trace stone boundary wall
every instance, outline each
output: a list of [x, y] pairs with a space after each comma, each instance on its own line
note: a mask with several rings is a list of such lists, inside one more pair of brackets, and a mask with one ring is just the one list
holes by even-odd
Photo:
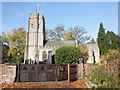
[[15, 81], [16, 73], [16, 65], [10, 65], [0, 64], [0, 84], [3, 83], [11, 83]]

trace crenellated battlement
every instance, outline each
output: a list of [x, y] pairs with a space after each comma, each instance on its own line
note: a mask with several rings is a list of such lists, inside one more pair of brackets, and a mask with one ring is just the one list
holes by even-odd
[[44, 17], [43, 13], [38, 14], [40, 13], [37, 12], [34, 12], [33, 15], [30, 11], [29, 15], [29, 19], [34, 19], [35, 18], [39, 19], [43, 19]]

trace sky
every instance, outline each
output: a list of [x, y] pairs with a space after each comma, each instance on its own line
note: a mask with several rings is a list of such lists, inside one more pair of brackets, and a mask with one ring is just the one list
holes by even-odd
[[102, 22], [104, 26], [105, 29], [111, 31], [116, 32], [114, 33], [118, 34], [118, 3], [116, 2], [38, 2], [3, 2], [2, 5], [2, 32], [8, 32], [13, 29], [23, 27], [24, 27], [26, 31], [28, 28], [28, 22], [29, 12], [33, 13], [37, 10], [37, 6], [39, 3], [42, 7], [43, 8], [39, 8], [39, 12], [42, 10], [44, 14], [45, 18], [45, 21], [46, 29], [51, 29], [55, 28], [57, 24], [61, 24], [61, 23], [65, 25], [65, 29], [67, 30], [70, 26], [74, 26], [79, 25], [82, 27], [84, 27], [87, 32], [86, 36], [87, 35], [90, 36], [95, 39], [97, 38], [97, 34], [99, 29], [99, 24]]

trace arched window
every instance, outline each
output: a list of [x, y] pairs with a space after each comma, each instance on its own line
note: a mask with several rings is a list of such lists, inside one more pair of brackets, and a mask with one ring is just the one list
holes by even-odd
[[43, 58], [47, 58], [47, 52], [45, 51], [43, 51]]

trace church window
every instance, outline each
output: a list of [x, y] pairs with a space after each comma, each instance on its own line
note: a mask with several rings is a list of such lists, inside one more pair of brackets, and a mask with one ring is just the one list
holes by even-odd
[[31, 28], [33, 28], [33, 24], [31, 24]]
[[47, 58], [47, 52], [45, 51], [43, 51], [43, 58]]

